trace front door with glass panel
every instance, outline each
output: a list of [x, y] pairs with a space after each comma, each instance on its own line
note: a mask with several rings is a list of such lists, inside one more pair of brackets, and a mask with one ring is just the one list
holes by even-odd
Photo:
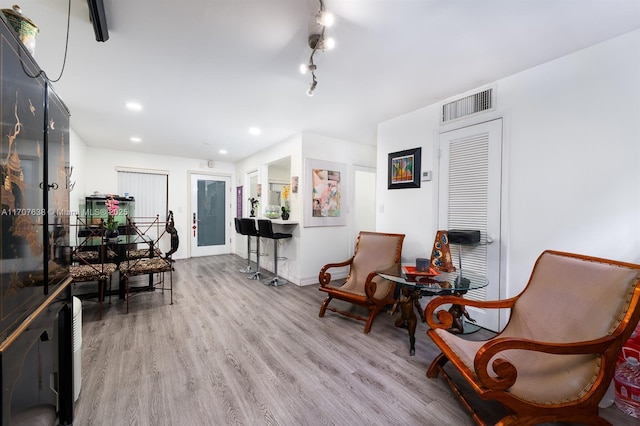
[[191, 174], [191, 201], [190, 224], [191, 257], [230, 253], [230, 231], [228, 225], [231, 205], [230, 188], [230, 177]]

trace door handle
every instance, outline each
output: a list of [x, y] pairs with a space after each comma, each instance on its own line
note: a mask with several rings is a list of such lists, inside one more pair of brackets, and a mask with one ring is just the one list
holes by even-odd
[[488, 244], [492, 244], [494, 241], [494, 240], [491, 236], [487, 235], [486, 239], [486, 243]]

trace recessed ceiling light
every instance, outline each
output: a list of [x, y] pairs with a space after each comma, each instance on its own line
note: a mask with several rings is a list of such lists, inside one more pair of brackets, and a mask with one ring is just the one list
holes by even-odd
[[224, 149], [220, 149], [219, 152], [221, 154], [227, 154], [228, 151]]
[[131, 136], [130, 141], [135, 143], [139, 143], [143, 140], [139, 137], [132, 137]]
[[126, 105], [127, 108], [132, 111], [139, 111], [142, 109], [142, 105], [136, 102], [127, 102]]
[[261, 134], [261, 129], [257, 127], [253, 127], [249, 128], [249, 133], [252, 135], [256, 136]]

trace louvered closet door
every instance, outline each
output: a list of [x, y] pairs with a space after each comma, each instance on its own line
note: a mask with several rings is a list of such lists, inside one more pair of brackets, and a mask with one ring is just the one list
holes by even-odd
[[[490, 284], [485, 288], [468, 292], [466, 298], [481, 300], [498, 300], [501, 294], [500, 275], [501, 163], [502, 139], [502, 120], [499, 119], [443, 133], [439, 137], [440, 156], [439, 165], [439, 229], [472, 229], [481, 231], [481, 244], [474, 246], [452, 246], [452, 255], [458, 267], [460, 252], [463, 270], [470, 270], [486, 276]], [[501, 327], [498, 311], [469, 308], [469, 313], [481, 326], [497, 332]]]

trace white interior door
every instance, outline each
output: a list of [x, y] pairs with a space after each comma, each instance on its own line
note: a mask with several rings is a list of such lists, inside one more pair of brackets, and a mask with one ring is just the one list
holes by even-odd
[[[461, 246], [462, 268], [487, 276], [489, 284], [486, 288], [470, 291], [464, 297], [479, 300], [496, 300], [505, 292], [501, 291], [500, 274], [500, 246], [502, 143], [502, 119], [492, 121], [442, 133], [439, 137], [440, 158], [439, 163], [439, 224], [438, 229], [472, 229], [481, 231], [481, 243], [476, 246]], [[469, 313], [476, 320], [477, 324], [490, 330], [497, 331], [501, 328], [499, 310], [482, 310], [469, 307]], [[456, 266], [458, 263], [458, 247], [452, 245], [451, 250]]]
[[376, 214], [375, 201], [376, 179], [376, 169], [362, 166], [354, 166], [353, 193], [353, 223], [351, 235], [350, 247], [353, 247], [357, 236], [360, 231], [376, 231]]
[[231, 198], [230, 177], [193, 174], [190, 175], [191, 184], [190, 241], [191, 256], [193, 257], [222, 254], [229, 254], [231, 245], [230, 236]]

